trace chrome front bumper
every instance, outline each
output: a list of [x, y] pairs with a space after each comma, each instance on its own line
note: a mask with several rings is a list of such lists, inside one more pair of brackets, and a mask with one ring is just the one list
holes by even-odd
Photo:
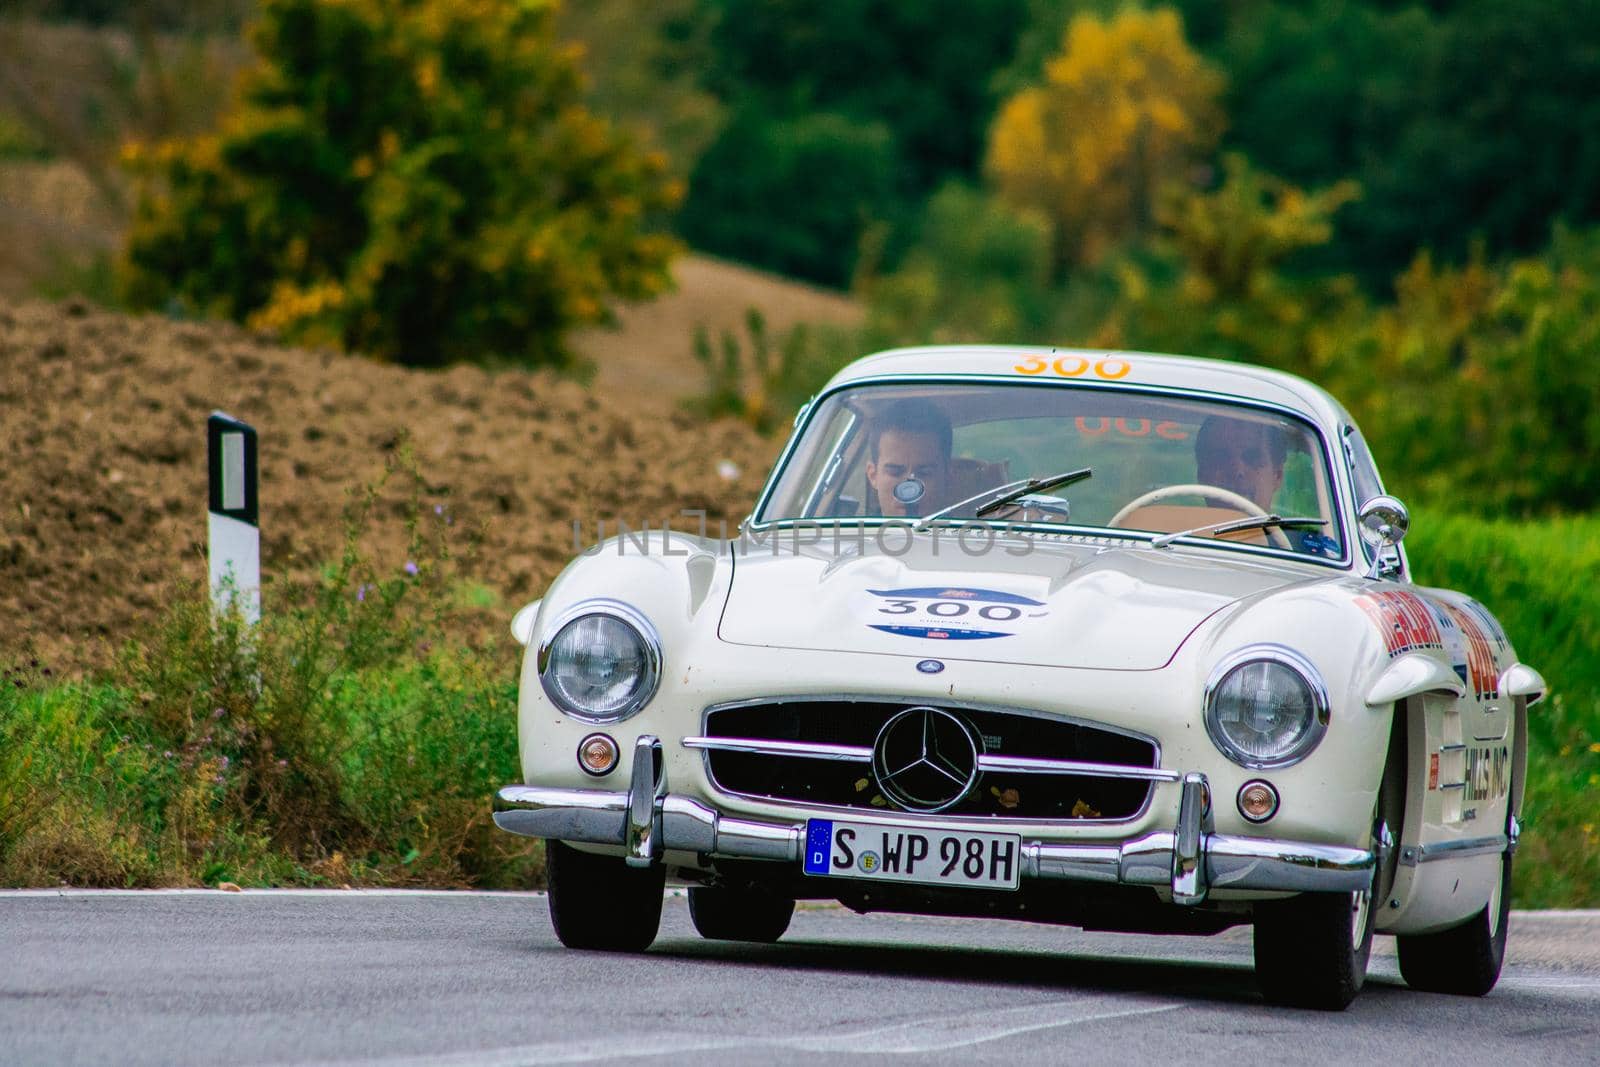
[[[1023, 843], [1021, 876], [1115, 884], [1169, 887], [1177, 904], [1202, 904], [1211, 888], [1271, 891], [1357, 891], [1370, 886], [1375, 859], [1372, 852], [1354, 848], [1211, 833], [1204, 805], [1205, 775], [1192, 771], [1183, 776], [1177, 826], [1119, 842], [1092, 844]], [[800, 863], [806, 828], [805, 822], [753, 820], [724, 815], [695, 799], [670, 794], [660, 764], [657, 738], [645, 736], [636, 747], [628, 793], [518, 785], [503, 787], [496, 796], [494, 820], [501, 829], [529, 837], [625, 846], [628, 863], [643, 867], [659, 859], [664, 849], [680, 850], [712, 857]]]

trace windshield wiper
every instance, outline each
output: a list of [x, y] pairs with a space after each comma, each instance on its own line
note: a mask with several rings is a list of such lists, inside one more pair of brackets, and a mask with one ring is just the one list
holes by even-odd
[[1282, 528], [1306, 528], [1328, 526], [1328, 520], [1312, 517], [1295, 517], [1287, 518], [1274, 514], [1269, 514], [1214, 523], [1156, 537], [1150, 543], [1153, 549], [1165, 548], [1180, 538], [1205, 534], [1221, 534], [1253, 529], [1263, 529], [1274, 526]]
[[976, 510], [973, 516], [980, 518], [1033, 493], [1072, 485], [1092, 477], [1092, 469], [1087, 467], [1043, 478], [1031, 480], [1021, 487], [1011, 492], [1007, 492]]
[[914, 525], [913, 529], [922, 531], [934, 520], [942, 518], [975, 502], [993, 497], [990, 501], [976, 510], [974, 517], [982, 517], [987, 514], [1032, 493], [1073, 484], [1093, 476], [1091, 467], [1042, 478], [1016, 480], [983, 491], [925, 516]]

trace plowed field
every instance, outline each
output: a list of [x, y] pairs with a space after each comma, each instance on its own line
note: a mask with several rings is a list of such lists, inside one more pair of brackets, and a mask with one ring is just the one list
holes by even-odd
[[[390, 455], [408, 442], [424, 482], [424, 506], [438, 506], [464, 528], [482, 529], [482, 547], [466, 578], [493, 593], [497, 612], [508, 612], [539, 593], [573, 553], [575, 518], [590, 538], [596, 518], [658, 523], [690, 507], [736, 521], [751, 505], [777, 445], [730, 421], [705, 426], [652, 395], [620, 395], [603, 371], [596, 392], [548, 375], [461, 367], [443, 372], [413, 371], [342, 355], [277, 347], [232, 325], [122, 316], [74, 303], [0, 303], [0, 660], [26, 652], [69, 672], [106, 660], [110, 646], [156, 614], [178, 580], [204, 580], [206, 528], [204, 422], [216, 408], [252, 423], [260, 431], [261, 528], [268, 611], [274, 574], [305, 576], [340, 548], [347, 495], [376, 480]], [[407, 539], [399, 501], [386, 497], [367, 545], [377, 558], [403, 565]]]

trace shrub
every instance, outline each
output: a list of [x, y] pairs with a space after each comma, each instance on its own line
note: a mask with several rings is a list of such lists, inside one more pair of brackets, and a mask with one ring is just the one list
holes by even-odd
[[803, 324], [793, 327], [778, 344], [776, 352], [760, 311], [752, 307], [745, 312], [748, 350], [735, 333], [723, 330], [714, 349], [710, 334], [703, 325], [697, 327], [693, 349], [706, 374], [706, 390], [686, 405], [699, 414], [713, 418], [731, 414], [764, 434], [789, 428], [793, 415], [839, 368], [860, 354], [854, 331], [812, 327]]
[[565, 363], [564, 333], [575, 326], [608, 321], [607, 297], [644, 298], [666, 287], [673, 240], [646, 232], [651, 216], [673, 205], [678, 193], [661, 156], [643, 153], [584, 107], [575, 52], [553, 38], [554, 4], [440, 0], [264, 0], [253, 40], [260, 62], [243, 80], [241, 102], [216, 135], [132, 149], [128, 157], [145, 184], [126, 247], [128, 297], [134, 304], [222, 314], [305, 342], [333, 344], [426, 366], [489, 355], [531, 363]]

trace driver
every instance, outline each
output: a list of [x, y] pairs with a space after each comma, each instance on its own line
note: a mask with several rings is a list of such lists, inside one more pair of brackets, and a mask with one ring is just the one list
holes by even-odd
[[869, 438], [869, 459], [865, 470], [880, 516], [920, 516], [944, 506], [951, 482], [952, 428], [948, 417], [930, 401], [908, 398], [891, 403], [874, 423]]
[[1265, 512], [1271, 512], [1273, 500], [1283, 483], [1289, 441], [1280, 430], [1267, 424], [1221, 416], [1210, 416], [1199, 427], [1195, 443], [1197, 482], [1233, 491], [1250, 500]]

